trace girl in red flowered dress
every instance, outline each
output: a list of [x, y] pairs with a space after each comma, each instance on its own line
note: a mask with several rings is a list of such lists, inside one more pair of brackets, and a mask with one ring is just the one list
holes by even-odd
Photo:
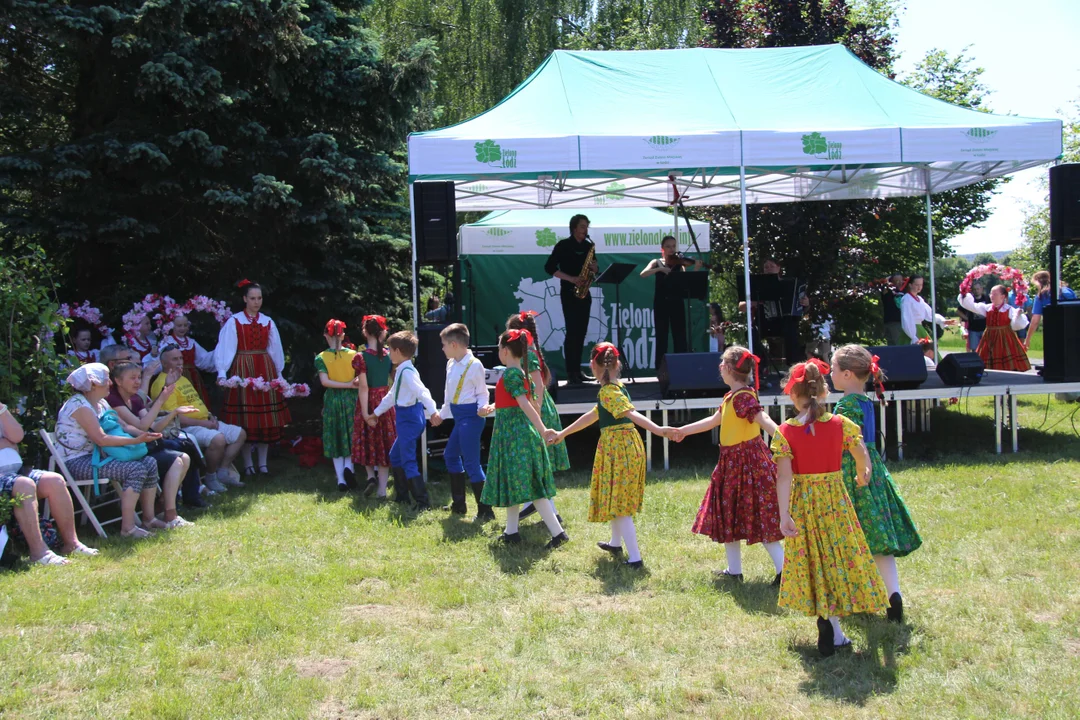
[[352, 458], [355, 463], [367, 467], [368, 479], [364, 494], [368, 496], [377, 490], [377, 498], [385, 498], [390, 465], [389, 452], [396, 439], [395, 411], [393, 407], [381, 416], [376, 418], [374, 411], [390, 389], [391, 364], [388, 351], [382, 346], [388, 330], [384, 316], [370, 315], [363, 318], [363, 330], [366, 337], [366, 349], [355, 356], [352, 367], [357, 370], [359, 383], [359, 394], [355, 412], [352, 449]]
[[963, 309], [986, 318], [986, 329], [976, 350], [984, 362], [986, 369], [1025, 372], [1029, 370], [1031, 366], [1024, 347], [1016, 333], [1028, 326], [1029, 322], [1023, 308], [1013, 307], [1007, 303], [1008, 291], [1004, 285], [996, 285], [990, 291], [990, 303], [976, 302], [970, 293], [958, 295], [958, 302]]
[[718, 461], [691, 532], [708, 536], [716, 542], [724, 542], [728, 563], [727, 569], [713, 572], [718, 577], [742, 581], [741, 540], [751, 544], [762, 543], [773, 562], [776, 575], [773, 584], [780, 585], [784, 556], [776, 491], [776, 466], [761, 434], [762, 427], [772, 436], [778, 427], [763, 410], [754, 387], [750, 386], [752, 374], [756, 384], [758, 358], [742, 347], [731, 346], [721, 355], [720, 376], [731, 389], [714, 415], [676, 430], [673, 434], [678, 441], [686, 435], [703, 432], [720, 425], [720, 445]]
[[[215, 363], [218, 375], [218, 384], [224, 386], [227, 377], [260, 378], [268, 382], [280, 378], [284, 363], [284, 354], [277, 328], [271, 319], [260, 312], [263, 300], [261, 286], [244, 279], [239, 285], [245, 305], [245, 311], [235, 314], [221, 329], [215, 353]], [[254, 444], [258, 453], [258, 472], [268, 474], [267, 460], [269, 444], [279, 442], [282, 438], [284, 426], [290, 422], [291, 416], [281, 393], [272, 388], [265, 390], [240, 387], [226, 387], [221, 421], [240, 426], [246, 431], [248, 442], [241, 451], [246, 476], [255, 474], [251, 449]]]

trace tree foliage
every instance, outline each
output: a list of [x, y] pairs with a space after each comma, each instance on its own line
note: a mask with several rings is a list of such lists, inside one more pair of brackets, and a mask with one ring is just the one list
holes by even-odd
[[277, 317], [287, 343], [298, 350], [316, 344], [322, 322], [332, 314], [355, 318], [372, 308], [407, 317], [408, 219], [404, 197], [403, 142], [429, 85], [435, 62], [432, 44], [418, 41], [388, 56], [359, 19], [365, 0], [282, 0], [272, 3], [189, 0], [82, 2], [13, 0], [0, 33], [0, 54], [5, 80], [0, 128], [0, 231], [6, 252], [38, 242], [58, 265], [65, 297], [89, 297], [116, 316], [145, 292], [166, 292], [181, 299], [200, 292], [237, 301], [230, 289], [243, 276], [265, 284], [268, 311]]

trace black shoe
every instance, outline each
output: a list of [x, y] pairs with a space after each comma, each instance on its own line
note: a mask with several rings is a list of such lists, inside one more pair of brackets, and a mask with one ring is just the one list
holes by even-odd
[[366, 486], [363, 493], [365, 497], [369, 497], [376, 492], [378, 486], [378, 482], [377, 478], [373, 477], [372, 478], [368, 478]]
[[521, 538], [519, 533], [508, 534], [504, 533], [499, 537], [499, 541], [506, 544], [516, 545], [521, 543]]
[[726, 569], [721, 571], [714, 571], [713, 574], [717, 579], [726, 579], [741, 583], [744, 579], [744, 575], [732, 573]]
[[528, 517], [536, 513], [537, 512], [535, 504], [532, 504], [519, 512], [519, 521]]
[[467, 514], [466, 493], [466, 473], [450, 473], [450, 483], [452, 502], [442, 509], [449, 511], [454, 514], [463, 515]]
[[774, 579], [771, 585], [774, 587], [780, 587], [782, 582], [782, 572], [776, 574]]
[[481, 500], [485, 484], [484, 480], [476, 483], [471, 483], [472, 491], [478, 507], [477, 513], [473, 522], [482, 523], [495, 519], [495, 515], [491, 506], [483, 503]]
[[355, 475], [353, 470], [349, 468], [345, 468], [343, 473], [346, 485], [348, 489], [355, 489], [356, 485], [355, 480]]
[[904, 619], [903, 616], [903, 602], [900, 593], [896, 592], [889, 597], [890, 606], [887, 610], [887, 619], [892, 622], [902, 624]]
[[631, 569], [635, 570], [644, 568], [643, 560], [633, 561], [628, 561], [623, 562], [623, 565]]
[[818, 638], [817, 644], [819, 653], [822, 657], [827, 657], [831, 656], [835, 653], [836, 647], [834, 643], [834, 631], [831, 622], [826, 618], [817, 618]]
[[405, 477], [405, 472], [403, 468], [395, 467], [390, 469], [394, 480], [394, 496], [393, 498], [395, 502], [404, 504], [410, 501], [410, 493], [409, 484]]
[[550, 541], [545, 545], [545, 549], [551, 550], [555, 549], [568, 542], [569, 538], [565, 531], [552, 537]]
[[346, 492], [349, 488], [347, 484], [343, 482], [341, 482], [336, 485], [339, 492]]
[[620, 546], [615, 546], [608, 543], [602, 542], [598, 542], [597, 545], [600, 549], [613, 554], [620, 554], [623, 552], [623, 548]]
[[416, 502], [414, 507], [417, 512], [422, 512], [430, 509], [430, 502], [423, 477], [419, 475], [406, 480], [411, 489], [414, 498]]

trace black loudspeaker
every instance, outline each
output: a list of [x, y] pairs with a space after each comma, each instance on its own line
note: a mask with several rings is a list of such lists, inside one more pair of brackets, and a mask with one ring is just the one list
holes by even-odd
[[720, 397], [730, 389], [720, 377], [719, 367], [721, 352], [701, 352], [699, 353], [671, 353], [665, 354], [657, 371], [659, 382], [664, 398]]
[[936, 372], [946, 386], [972, 386], [980, 383], [985, 373], [985, 366], [981, 357], [976, 352], [967, 352], [963, 353], [950, 353], [944, 356], [936, 367]]
[[898, 346], [880, 346], [867, 348], [871, 354], [879, 356], [879, 364], [885, 375], [884, 386], [886, 390], [906, 390], [917, 389], [926, 381], [928, 376], [927, 369], [921, 345], [900, 345]]
[[455, 183], [451, 181], [419, 182], [414, 184], [414, 203], [417, 261], [422, 264], [431, 263], [451, 263], [457, 260], [457, 234], [455, 200]]
[[1066, 245], [1080, 243], [1080, 163], [1058, 165], [1050, 168], [1050, 240]]
[[440, 333], [447, 325], [441, 324], [426, 323], [419, 326], [417, 331], [418, 349], [413, 361], [422, 381], [428, 389], [437, 407], [442, 405], [444, 398], [445, 379], [447, 358], [442, 351]]
[[1080, 381], [1080, 302], [1059, 303], [1055, 305], [1046, 305], [1043, 309], [1042, 329], [1044, 346], [1044, 365], [1042, 373], [1044, 380], [1051, 382], [1073, 382]]

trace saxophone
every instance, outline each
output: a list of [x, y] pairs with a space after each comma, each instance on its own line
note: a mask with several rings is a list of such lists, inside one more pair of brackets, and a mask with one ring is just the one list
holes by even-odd
[[589, 295], [590, 289], [596, 277], [596, 273], [590, 268], [595, 258], [595, 246], [590, 246], [583, 265], [578, 277], [586, 281], [582, 284], [578, 285], [575, 289], [575, 294], [578, 299], [583, 299]]

